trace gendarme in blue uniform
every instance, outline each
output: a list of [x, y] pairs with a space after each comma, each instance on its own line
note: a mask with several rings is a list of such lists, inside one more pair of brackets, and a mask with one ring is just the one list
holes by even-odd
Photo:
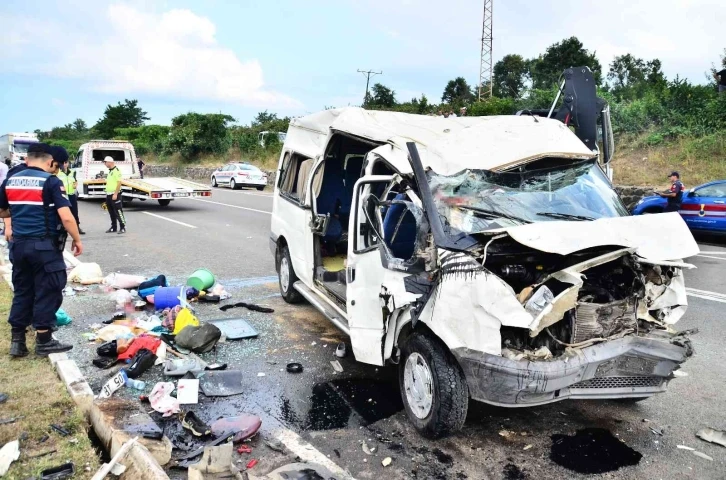
[[58, 241], [63, 228], [56, 210], [70, 205], [60, 180], [39, 168], [27, 167], [17, 171], [0, 186], [0, 209], [9, 209], [12, 220], [13, 240], [10, 246], [10, 258], [13, 265], [12, 279], [14, 288], [14, 296], [9, 321], [14, 331], [24, 330], [30, 325], [39, 330], [49, 329], [56, 325], [55, 314], [62, 304], [62, 290], [66, 283], [66, 267]]

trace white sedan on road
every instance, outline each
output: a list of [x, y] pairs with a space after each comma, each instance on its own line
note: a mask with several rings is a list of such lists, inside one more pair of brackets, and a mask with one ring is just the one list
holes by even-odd
[[211, 176], [211, 183], [213, 187], [225, 185], [232, 189], [236, 189], [242, 187], [253, 187], [259, 190], [263, 190], [267, 184], [267, 174], [255, 166], [244, 163], [230, 163], [217, 169]]

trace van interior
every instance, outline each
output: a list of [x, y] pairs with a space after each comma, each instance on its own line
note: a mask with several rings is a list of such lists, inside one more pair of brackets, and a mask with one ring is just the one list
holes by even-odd
[[[364, 175], [364, 161], [367, 153], [380, 145], [365, 140], [339, 134], [331, 139], [326, 150], [323, 165], [314, 172], [312, 193], [314, 197], [315, 211], [318, 215], [329, 215], [328, 226], [324, 235], [316, 235], [314, 241], [314, 250], [315, 266], [314, 277], [318, 285], [324, 288], [342, 309], [346, 309], [346, 291], [347, 287], [346, 266], [349, 242], [356, 232], [349, 232], [349, 219], [355, 208], [352, 204], [355, 184]], [[416, 223], [410, 212], [403, 205], [393, 205], [382, 209], [383, 226], [378, 228], [387, 244], [396, 257], [409, 258], [413, 255], [413, 247], [416, 235]], [[381, 200], [404, 199], [406, 194], [396, 191], [384, 192], [385, 185], [375, 185], [371, 192]], [[385, 161], [374, 156], [371, 171], [372, 175], [391, 175], [396, 173]], [[370, 235], [368, 230], [365, 236], [366, 240], [363, 245], [356, 244], [356, 250], [374, 246], [377, 242], [377, 235]], [[358, 219], [362, 229], [369, 229], [366, 221]], [[387, 198], [380, 198], [385, 194]]]

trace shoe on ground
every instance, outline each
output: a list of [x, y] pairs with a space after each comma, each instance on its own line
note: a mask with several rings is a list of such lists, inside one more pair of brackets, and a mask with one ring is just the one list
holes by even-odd
[[117, 230], [113, 228], [109, 228], [105, 233], [115, 233]]
[[124, 234], [126, 233], [126, 229], [124, 228], [120, 229], [117, 233], [118, 234]]
[[73, 349], [73, 345], [64, 344], [53, 338], [51, 340], [45, 343], [40, 343], [36, 342], [35, 351], [36, 355], [43, 357], [53, 353], [60, 353], [69, 351]]
[[79, 228], [79, 234], [81, 235], [85, 235], [86, 233], [85, 231]]
[[200, 436], [209, 435], [211, 432], [211, 427], [207, 425], [199, 419], [195, 413], [189, 410], [184, 416], [182, 420], [182, 426], [196, 436]]

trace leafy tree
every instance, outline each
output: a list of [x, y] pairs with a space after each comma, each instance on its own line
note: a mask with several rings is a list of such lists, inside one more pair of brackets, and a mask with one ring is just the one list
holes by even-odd
[[610, 69], [607, 76], [612, 85], [612, 91], [615, 96], [620, 99], [632, 99], [642, 96], [647, 89], [654, 89], [661, 90], [666, 84], [665, 76], [661, 70], [661, 60], [655, 59], [647, 62], [630, 54], [625, 54], [615, 58], [610, 65]]
[[85, 121], [79, 118], [77, 118], [72, 124], [74, 129], [78, 132], [86, 132], [88, 129], [87, 125]]
[[165, 152], [170, 153], [179, 152], [185, 160], [191, 160], [204, 153], [215, 154], [225, 153], [232, 144], [227, 125], [235, 120], [232, 116], [223, 114], [202, 114], [191, 112], [173, 118], [172, 123], [165, 146]]
[[120, 139], [130, 141], [134, 146], [137, 154], [143, 155], [152, 152], [156, 154], [162, 153], [170, 131], [170, 126], [154, 125], [146, 125], [139, 127], [120, 128], [115, 130], [114, 139]]
[[393, 108], [396, 104], [395, 91], [379, 83], [375, 83], [372, 87], [367, 99], [363, 105], [367, 108]]
[[530, 69], [534, 88], [547, 89], [557, 82], [562, 72], [569, 67], [587, 66], [591, 69], [597, 85], [601, 85], [601, 66], [594, 52], [592, 53], [585, 49], [582, 42], [575, 36], [563, 40], [548, 47], [544, 55], [530, 61]]
[[458, 108], [472, 101], [475, 96], [466, 80], [462, 77], [458, 77], [453, 80], [450, 80], [447, 84], [442, 95], [442, 102]]
[[418, 98], [413, 98], [411, 101], [398, 104], [394, 107], [394, 110], [399, 112], [417, 114], [427, 114], [432, 112], [434, 108], [434, 105], [430, 104], [426, 95], [422, 94], [420, 99]]
[[262, 131], [283, 132], [287, 131], [289, 125], [290, 117], [278, 118], [277, 114], [265, 112], [259, 112], [251, 123], [250, 128], [254, 133], [258, 133]]
[[493, 72], [494, 96], [502, 98], [519, 98], [524, 90], [525, 84], [529, 75], [529, 64], [521, 55], [511, 54], [505, 56], [494, 65]]
[[125, 99], [124, 103], [118, 102], [117, 106], [108, 105], [105, 110], [104, 115], [93, 127], [95, 134], [102, 138], [111, 138], [114, 134], [115, 129], [120, 128], [138, 127], [144, 125], [144, 122], [149, 119], [146, 112], [141, 109], [138, 105], [138, 101]]

